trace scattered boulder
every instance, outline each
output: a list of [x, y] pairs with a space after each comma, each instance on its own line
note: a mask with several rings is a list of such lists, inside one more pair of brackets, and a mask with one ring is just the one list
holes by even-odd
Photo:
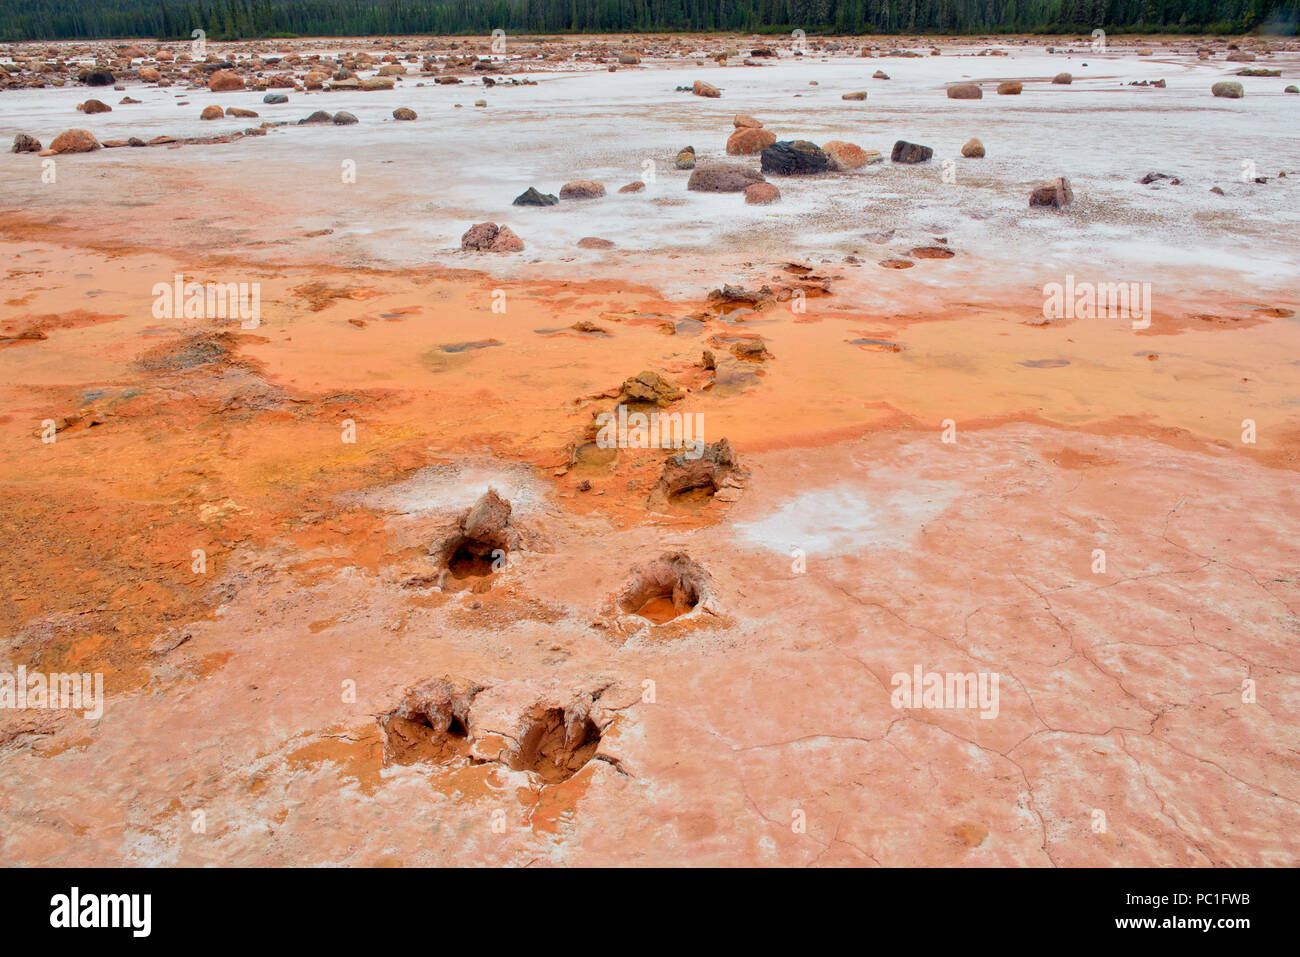
[[848, 101], [863, 101], [867, 99], [867, 95], [866, 91], [854, 91], [856, 92], [844, 93], [840, 99]]
[[706, 82], [696, 80], [693, 85], [692, 93], [698, 96], [710, 98], [718, 98], [721, 94], [719, 89], [712, 85]]
[[260, 118], [257, 112], [243, 108], [235, 107], [226, 108], [226, 115], [231, 117], [244, 118]]
[[559, 195], [561, 199], [570, 200], [583, 200], [604, 197], [606, 193], [604, 185], [600, 182], [587, 180], [578, 180], [563, 184]]
[[522, 240], [507, 226], [487, 222], [473, 225], [462, 237], [461, 249], [472, 251], [513, 252], [522, 251], [524, 247]]
[[97, 69], [88, 69], [81, 72], [78, 78], [79, 82], [89, 86], [109, 86], [115, 84], [115, 77], [113, 73], [106, 69], [99, 68]]
[[353, 125], [358, 123], [358, 119], [354, 115], [349, 112], [344, 111], [340, 111], [333, 115], [332, 122], [336, 125]]
[[712, 164], [698, 167], [691, 173], [687, 187], [690, 191], [723, 192], [742, 192], [753, 183], [765, 182], [765, 178], [759, 172], [748, 167], [726, 164]]
[[1041, 207], [1062, 208], [1073, 202], [1073, 194], [1068, 179], [1060, 177], [1049, 182], [1041, 184], [1032, 191], [1029, 203], [1030, 207]]
[[780, 201], [781, 197], [779, 190], [775, 185], [765, 182], [749, 184], [744, 190], [745, 202], [749, 205], [766, 205], [775, 203]]
[[755, 118], [747, 114], [735, 114], [733, 121], [734, 128], [751, 128], [758, 129], [763, 127], [763, 124]]
[[675, 159], [675, 168], [682, 170], [690, 170], [695, 168], [696, 164], [696, 155], [692, 146], [689, 146], [679, 151]]
[[1256, 54], [1249, 52], [1238, 50], [1234, 50], [1226, 56], [1226, 62], [1252, 62], [1256, 60]]
[[201, 111], [200, 120], [215, 120], [225, 117], [225, 112], [221, 106], [213, 104], [206, 107]]
[[604, 250], [614, 248], [615, 243], [607, 239], [596, 237], [583, 237], [576, 243], [581, 248], [587, 249]]
[[208, 88], [214, 92], [224, 92], [245, 89], [245, 81], [237, 74], [229, 70], [218, 70], [212, 74], [208, 82]]
[[77, 106], [78, 110], [89, 115], [94, 114], [112, 112], [112, 107], [105, 103], [97, 99], [90, 99]]
[[645, 183], [641, 181], [634, 181], [625, 185], [617, 191], [622, 194], [642, 192], [645, 188]]
[[15, 153], [40, 152], [42, 148], [41, 142], [28, 134], [22, 133], [18, 133], [14, 138], [10, 152]]
[[968, 83], [951, 85], [947, 89], [947, 95], [949, 99], [982, 99], [982, 89], [978, 84]]
[[618, 62], [622, 65], [638, 65], [642, 61], [636, 53], [624, 51], [618, 55]]
[[70, 129], [58, 135], [50, 144], [49, 151], [55, 154], [90, 152], [102, 148], [100, 143], [92, 133], [83, 129]]
[[334, 117], [329, 113], [322, 110], [317, 110], [307, 117], [299, 121], [298, 125], [320, 124], [331, 123]]
[[417, 119], [417, 115], [415, 111], [405, 107], [399, 107], [393, 111], [392, 115], [395, 120], [402, 121], [413, 121]]
[[900, 140], [894, 144], [891, 154], [891, 161], [896, 163], [915, 164], [928, 161], [932, 158], [933, 150], [929, 147]]
[[552, 206], [558, 203], [557, 197], [553, 194], [543, 194], [534, 187], [531, 187], [514, 199], [512, 205], [519, 206]]
[[961, 153], [963, 157], [972, 158], [985, 158], [985, 149], [981, 141], [977, 138], [971, 138], [962, 148]]
[[759, 153], [776, 142], [775, 134], [768, 130], [755, 127], [738, 127], [728, 139], [726, 146], [726, 152], [731, 155], [750, 155]]
[[1232, 98], [1242, 98], [1244, 95], [1244, 90], [1242, 84], [1236, 81], [1220, 81], [1213, 84], [1212, 89], [1212, 93], [1215, 97]]
[[287, 103], [289, 98], [286, 94], [272, 93], [267, 93], [263, 98], [263, 104], [280, 104]]
[[1068, 85], [1072, 83], [1073, 75], [1067, 72], [1062, 72], [1055, 76], [1052, 81], [1053, 84]]
[[1180, 185], [1181, 181], [1172, 175], [1159, 172], [1153, 171], [1148, 173], [1137, 182], [1142, 185], [1148, 185], [1162, 181], [1167, 181], [1172, 185]]
[[[371, 91], [390, 90], [394, 89], [395, 81], [390, 76], [377, 76], [363, 79], [356, 83], [356, 87], [363, 91]], [[335, 82], [332, 87], [342, 85]]]
[[873, 75], [874, 79], [888, 80], [890, 79], [889, 75], [878, 69]]
[[854, 144], [842, 141], [829, 141], [821, 148], [828, 157], [830, 162], [830, 169], [836, 171], [844, 171], [860, 168], [874, 161], [878, 162], [882, 159], [877, 151], [867, 151]]
[[777, 142], [763, 150], [761, 156], [761, 171], [785, 175], [812, 175], [827, 171], [830, 167], [830, 157], [820, 147], [809, 141], [798, 140]]
[[155, 68], [146, 66], [141, 66], [137, 71], [137, 76], [142, 82], [151, 83], [158, 83], [161, 79], [161, 72]]
[[1300, 88], [1295, 85], [1289, 85], [1284, 89], [1284, 93], [1289, 94], [1300, 94]]
[[1022, 93], [1023, 89], [1023, 83], [1016, 81], [1007, 81], [999, 84], [996, 89], [997, 95], [1018, 95]]

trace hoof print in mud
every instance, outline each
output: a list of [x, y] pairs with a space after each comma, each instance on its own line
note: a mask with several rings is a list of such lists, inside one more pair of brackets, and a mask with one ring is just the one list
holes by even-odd
[[457, 591], [467, 587], [482, 591], [491, 585], [486, 581], [504, 567], [511, 552], [519, 549], [520, 537], [511, 520], [512, 505], [493, 489], [488, 489], [465, 514], [436, 550], [439, 565], [444, 569], [439, 583], [444, 591]]
[[684, 505], [697, 504], [712, 500], [731, 502], [738, 498], [748, 473], [740, 464], [731, 445], [725, 437], [710, 445], [700, 446], [674, 454], [665, 461], [660, 478], [649, 494], [647, 503], [650, 508], [662, 508], [669, 505]]
[[710, 579], [703, 567], [683, 553], [668, 553], [652, 562], [633, 568], [628, 584], [617, 600], [617, 610], [640, 621], [658, 625], [694, 615], [700, 610], [713, 612], [713, 602], [710, 592]]

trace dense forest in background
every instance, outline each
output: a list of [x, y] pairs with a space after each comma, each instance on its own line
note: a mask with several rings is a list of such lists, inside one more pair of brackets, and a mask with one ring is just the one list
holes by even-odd
[[774, 34], [800, 27], [810, 34], [914, 33], [1087, 32], [1099, 26], [1113, 32], [1191, 32], [1295, 34], [1300, 0], [0, 0], [0, 40], [136, 37], [188, 39], [192, 29], [203, 29], [210, 39], [303, 36], [429, 34], [489, 34], [498, 27], [512, 33], [719, 31]]

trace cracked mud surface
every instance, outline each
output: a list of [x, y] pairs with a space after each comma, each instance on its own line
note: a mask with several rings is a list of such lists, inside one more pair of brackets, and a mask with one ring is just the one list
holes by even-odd
[[[704, 283], [692, 301], [666, 296], [630, 266], [622, 280], [490, 275], [465, 269], [345, 270], [304, 253], [295, 265], [257, 265], [265, 313], [260, 327], [151, 317], [139, 277], [229, 270], [233, 255], [218, 244], [121, 246], [98, 213], [76, 228], [51, 211], [0, 214], [0, 246], [8, 259], [0, 369], [0, 635], [4, 669], [102, 672], [108, 699], [98, 721], [63, 712], [0, 710], [0, 860], [7, 864], [1174, 866], [1295, 865], [1300, 859], [1300, 595], [1294, 534], [1300, 508], [1296, 301], [1271, 290], [1223, 294], [1170, 267], [1184, 297], [1159, 307], [1149, 330], [1087, 322], [1031, 323], [1042, 302], [1007, 275], [973, 288], [936, 283], [912, 309], [880, 304], [875, 285], [977, 259], [977, 252], [840, 277], [801, 314], [783, 304], [711, 316]], [[743, 492], [726, 461], [668, 467], [662, 450], [597, 450], [584, 443], [593, 417], [643, 368], [681, 389], [671, 408], [703, 413], [708, 443], [725, 441], [744, 470]], [[997, 712], [895, 704], [894, 676], [914, 671], [998, 675]], [[757, 364], [727, 351], [758, 327], [769, 357]], [[776, 258], [743, 276], [748, 289], [791, 273]], [[44, 419], [59, 422], [56, 443], [36, 437]], [[138, 235], [168, 209], [140, 209]], [[716, 370], [701, 368], [701, 353], [717, 338]], [[196, 216], [225, 216], [198, 192]], [[176, 183], [198, 175], [178, 151]], [[1243, 418], [1256, 421], [1258, 442], [1241, 442]], [[691, 507], [671, 500], [710, 487]], [[211, 171], [228, 189], [239, 172]]]

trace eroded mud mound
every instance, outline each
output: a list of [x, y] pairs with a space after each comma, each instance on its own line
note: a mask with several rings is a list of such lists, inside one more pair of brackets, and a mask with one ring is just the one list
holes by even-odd
[[490, 487], [465, 514], [435, 550], [440, 564], [447, 572], [442, 577], [444, 588], [457, 582], [488, 578], [503, 567], [510, 553], [518, 547], [520, 538], [511, 521], [512, 505]]
[[429, 680], [411, 689], [399, 705], [378, 719], [384, 742], [384, 763], [409, 764], [423, 762], [442, 764], [469, 761], [470, 741], [469, 709], [475, 695], [484, 690], [484, 686], [460, 679], [437, 678]]
[[513, 770], [534, 772], [548, 783], [559, 783], [571, 777], [587, 763], [595, 754], [600, 742], [600, 731], [587, 714], [557, 707], [538, 707], [531, 716], [518, 748], [504, 753], [505, 763]]

